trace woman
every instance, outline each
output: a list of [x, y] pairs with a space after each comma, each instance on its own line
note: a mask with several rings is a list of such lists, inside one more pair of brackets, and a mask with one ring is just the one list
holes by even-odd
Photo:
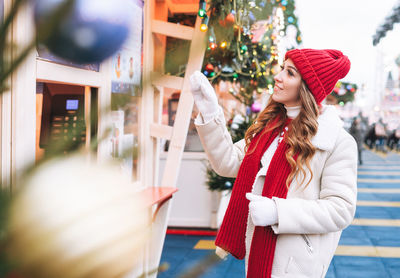
[[216, 239], [217, 253], [222, 258], [228, 253], [239, 259], [246, 258], [246, 269], [247, 277], [324, 277], [337, 247], [341, 231], [350, 224], [354, 216], [356, 206], [357, 146], [355, 140], [342, 128], [343, 124], [333, 106], [324, 106], [320, 104], [332, 90], [338, 80], [346, 75], [350, 68], [350, 60], [339, 51], [335, 50], [296, 49], [287, 52], [281, 72], [275, 76], [275, 88], [267, 106], [259, 115], [256, 121], [247, 131], [244, 139], [234, 144], [226, 128], [223, 114], [213, 90], [207, 79], [198, 71], [191, 76], [191, 87], [195, 102], [200, 112], [195, 123], [206, 153], [214, 170], [222, 176], [237, 177], [229, 205]]

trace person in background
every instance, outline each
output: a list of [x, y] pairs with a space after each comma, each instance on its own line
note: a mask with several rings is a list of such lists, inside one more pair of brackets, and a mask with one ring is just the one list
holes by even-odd
[[400, 125], [395, 129], [394, 129], [388, 138], [388, 140], [387, 145], [390, 150], [395, 151], [399, 151], [400, 149]]
[[354, 138], [357, 143], [358, 153], [358, 161], [361, 166], [362, 164], [362, 143], [363, 141], [361, 128], [360, 123], [361, 122], [360, 118], [356, 117], [353, 121], [350, 128], [349, 132]]
[[381, 118], [375, 125], [375, 133], [377, 141], [376, 148], [377, 152], [378, 151], [386, 152], [385, 147], [385, 143], [387, 138], [386, 127]]
[[400, 125], [399, 125], [396, 130], [395, 133], [395, 137], [396, 139], [395, 138], [396, 144], [396, 151], [399, 152], [400, 150]]
[[364, 142], [368, 147], [371, 151], [372, 150], [374, 149], [376, 145], [377, 137], [375, 131], [375, 127], [376, 123], [373, 123], [369, 128], [364, 138]]
[[353, 137], [344, 130], [342, 122], [335, 107], [330, 105], [321, 105], [322, 101], [331, 93], [338, 80], [346, 76], [350, 68], [350, 60], [339, 50], [293, 49], [287, 52], [280, 72], [274, 77], [275, 83], [274, 91], [267, 105], [247, 131], [244, 138], [234, 144], [225, 124], [225, 119], [215, 93], [207, 78], [199, 71], [194, 72], [190, 77], [191, 92], [199, 112], [195, 122], [200, 138], [214, 171], [222, 176], [236, 177], [229, 204], [215, 242], [217, 247], [216, 254], [223, 258], [229, 253], [238, 259], [245, 259], [246, 276], [252, 278], [273, 277], [319, 278], [325, 276], [338, 244], [342, 230], [351, 224], [355, 213], [357, 194], [357, 145]]

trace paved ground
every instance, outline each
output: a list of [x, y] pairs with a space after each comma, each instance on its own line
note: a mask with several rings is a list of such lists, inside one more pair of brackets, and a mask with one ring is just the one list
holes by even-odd
[[[344, 230], [335, 256], [328, 271], [326, 278], [400, 278], [400, 155], [392, 153], [387, 155], [377, 154], [366, 150], [363, 154], [364, 164], [358, 168], [358, 201], [356, 215], [353, 224]], [[162, 255], [161, 262], [166, 262], [170, 265], [168, 271], [158, 274], [159, 278], [179, 277], [184, 271], [192, 267], [208, 254], [214, 252], [213, 237], [201, 236], [167, 235]], [[244, 270], [244, 262], [229, 256], [228, 260], [223, 261], [208, 269], [201, 277], [205, 278], [218, 277], [241, 278], [245, 277]]]

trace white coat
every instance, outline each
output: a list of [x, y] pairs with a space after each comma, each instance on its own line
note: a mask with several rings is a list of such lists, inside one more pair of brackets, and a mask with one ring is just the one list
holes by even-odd
[[[287, 278], [324, 277], [337, 247], [342, 230], [352, 222], [355, 213], [357, 193], [357, 146], [354, 138], [343, 129], [343, 124], [334, 106], [326, 105], [318, 119], [318, 131], [311, 141], [317, 150], [310, 162], [314, 177], [306, 188], [300, 187], [295, 178], [291, 183], [286, 199], [274, 198], [277, 207], [278, 217], [278, 224], [272, 226], [273, 231], [278, 235], [272, 270], [272, 277]], [[224, 115], [220, 112], [213, 120], [205, 124], [195, 123], [202, 143], [214, 171], [222, 176], [235, 178], [245, 154], [244, 150], [245, 144], [243, 139], [233, 144], [231, 137], [226, 127]], [[307, 174], [306, 181], [308, 181], [310, 173], [304, 164]], [[263, 177], [262, 185], [266, 177]]]

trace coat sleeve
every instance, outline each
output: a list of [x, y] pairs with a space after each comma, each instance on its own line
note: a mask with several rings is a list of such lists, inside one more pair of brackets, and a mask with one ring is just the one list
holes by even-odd
[[277, 207], [279, 224], [271, 226], [276, 234], [290, 233], [294, 234], [319, 234], [333, 232], [342, 230], [352, 223], [355, 213], [357, 196], [357, 146], [353, 137], [347, 133], [340, 137], [331, 153], [327, 159], [322, 174], [320, 183], [321, 187], [319, 200], [309, 200], [297, 198], [284, 199], [278, 198], [274, 198]]
[[244, 151], [245, 143], [244, 138], [234, 144], [225, 124], [225, 118], [221, 109], [214, 119], [206, 123], [202, 123], [200, 116], [194, 121], [202, 144], [214, 171], [221, 176], [228, 177], [236, 177], [240, 166], [244, 156]]

